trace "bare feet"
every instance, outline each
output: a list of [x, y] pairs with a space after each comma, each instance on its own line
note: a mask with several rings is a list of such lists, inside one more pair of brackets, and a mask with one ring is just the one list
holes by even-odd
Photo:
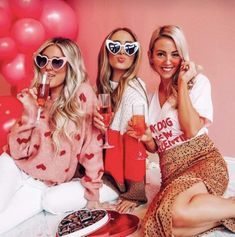
[[129, 200], [119, 199], [115, 204], [106, 202], [105, 203], [101, 203], [93, 201], [89, 201], [87, 204], [86, 208], [91, 209], [100, 209], [111, 210], [115, 210], [121, 213], [125, 213], [127, 212], [132, 213], [134, 210], [138, 205], [137, 203]]
[[117, 202], [116, 207], [116, 211], [120, 212], [121, 213], [130, 212], [131, 214], [134, 210], [136, 206], [137, 208], [137, 203], [132, 201], [126, 200], [121, 200], [121, 199]]

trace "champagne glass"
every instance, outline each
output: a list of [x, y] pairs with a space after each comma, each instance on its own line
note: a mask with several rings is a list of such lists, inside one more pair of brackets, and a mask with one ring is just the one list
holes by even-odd
[[37, 117], [36, 121], [38, 121], [40, 120], [40, 116], [42, 109], [45, 105], [47, 99], [49, 95], [49, 85], [50, 87], [49, 81], [47, 76], [47, 72], [44, 72], [39, 78], [39, 80], [37, 86], [37, 100], [38, 106]]
[[[109, 126], [110, 122], [111, 122], [112, 114], [111, 101], [110, 94], [106, 94], [108, 93], [104, 94], [100, 94], [98, 95], [99, 105], [99, 112], [103, 117], [103, 123], [105, 124], [106, 128]], [[105, 142], [102, 147], [105, 149], [113, 148], [114, 146], [109, 144], [108, 139], [108, 130], [106, 129], [105, 134]]]
[[137, 160], [143, 160], [145, 159], [144, 155], [140, 149], [139, 143], [140, 145], [140, 139], [145, 132], [146, 128], [145, 119], [145, 105], [143, 104], [133, 104], [132, 107], [132, 114], [133, 112], [132, 120], [133, 128], [136, 133], [137, 137], [138, 135], [138, 141], [137, 139], [138, 144], [137, 149]]

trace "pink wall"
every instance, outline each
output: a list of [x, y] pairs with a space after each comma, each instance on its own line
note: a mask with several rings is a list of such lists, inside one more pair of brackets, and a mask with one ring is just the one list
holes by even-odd
[[235, 124], [234, 120], [235, 114], [234, 97], [235, 78], [235, 1], [231, 0], [207, 0], [203, 1], [189, 0], [177, 0], [173, 1], [169, 0], [162, 1], [158, 0], [147, 0], [143, 1], [139, 0], [120, 0], [116, 1], [110, 0], [69, 0], [68, 2], [73, 5], [78, 14], [79, 30], [78, 42], [83, 52], [87, 68], [92, 82], [95, 81], [97, 66], [97, 56], [100, 45], [106, 35], [114, 28], [120, 26], [126, 26], [132, 29], [137, 35], [142, 45], [143, 51], [143, 57], [140, 75], [147, 83], [149, 90], [154, 90], [154, 85], [158, 82], [157, 78], [150, 69], [146, 54], [150, 37], [152, 32], [157, 26], [165, 24], [175, 24], [182, 27], [188, 40], [192, 60], [204, 67], [204, 72], [209, 78], [212, 84], [213, 99], [214, 105], [214, 122], [210, 129], [210, 135], [218, 147], [224, 155], [235, 157], [235, 150], [234, 145], [235, 135]]
[[[182, 27], [188, 40], [192, 60], [204, 67], [204, 72], [209, 78], [212, 84], [213, 99], [214, 105], [214, 122], [210, 129], [210, 135], [218, 147], [224, 155], [235, 157], [234, 139], [235, 127], [234, 117], [235, 117], [234, 95], [235, 81], [235, 16], [235, 0], [206, 0], [202, 1], [192, 0], [167, 0], [163, 1], [157, 0], [117, 0], [66, 0], [73, 7], [77, 13], [79, 25], [79, 31], [78, 42], [82, 50], [89, 75], [92, 82], [95, 82], [97, 66], [97, 55], [101, 44], [105, 36], [113, 29], [120, 26], [126, 26], [132, 29], [136, 33], [143, 48], [143, 59], [139, 75], [146, 81], [149, 90], [153, 91], [158, 80], [155, 74], [151, 70], [148, 64], [147, 53], [148, 44], [152, 31], [160, 25], [167, 24], [175, 24]], [[0, 77], [0, 95], [10, 94], [10, 86]]]

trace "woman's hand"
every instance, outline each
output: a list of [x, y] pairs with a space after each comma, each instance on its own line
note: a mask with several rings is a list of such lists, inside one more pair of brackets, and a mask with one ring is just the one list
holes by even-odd
[[126, 133], [130, 136], [137, 139], [140, 139], [140, 141], [144, 142], [148, 141], [152, 139], [152, 137], [150, 129], [146, 126], [146, 129], [144, 133], [140, 138], [139, 135], [138, 136], [135, 130], [134, 131], [132, 120], [129, 120], [128, 123], [127, 131]]
[[37, 106], [37, 90], [35, 87], [30, 89], [27, 88], [23, 89], [19, 94], [18, 92], [17, 97], [19, 100], [23, 105], [25, 107]]
[[136, 207], [137, 207], [137, 203], [129, 200], [120, 199], [116, 205], [116, 211], [121, 212], [119, 213], [133, 212]]
[[[97, 128], [103, 133], [106, 133], [104, 132], [108, 129], [107, 128], [105, 125], [103, 121], [104, 119], [102, 115], [98, 112], [98, 108], [96, 108], [93, 113], [93, 125]], [[112, 115], [113, 117], [113, 112]]]
[[157, 151], [157, 146], [152, 136], [152, 134], [150, 128], [146, 126], [146, 129], [143, 135], [140, 138], [136, 133], [135, 129], [134, 131], [132, 120], [131, 119], [128, 123], [127, 132], [128, 135], [134, 138], [139, 139], [143, 142], [145, 146], [148, 151], [153, 153]]
[[181, 64], [180, 70], [178, 78], [178, 82], [179, 86], [183, 81], [186, 84], [194, 78], [195, 78], [195, 77], [198, 73], [197, 68], [194, 62], [190, 61], [186, 62], [188, 61], [183, 61]]
[[96, 108], [93, 113], [93, 125], [97, 128], [103, 133], [107, 130], [106, 129], [104, 122], [103, 124], [103, 116], [99, 113], [97, 108]]

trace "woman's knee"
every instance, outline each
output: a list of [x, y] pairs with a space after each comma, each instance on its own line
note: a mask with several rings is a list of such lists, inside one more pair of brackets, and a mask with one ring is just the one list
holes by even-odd
[[21, 172], [15, 164], [15, 163], [9, 155], [5, 153], [4, 153], [0, 155], [0, 187], [1, 191], [0, 200], [0, 211], [3, 211], [7, 206], [12, 197], [15, 195], [16, 191], [20, 188], [22, 183], [21, 178], [22, 180]]
[[71, 182], [71, 184], [69, 183], [62, 184], [57, 186], [46, 189], [42, 196], [42, 206], [44, 210], [53, 214], [59, 214], [63, 213], [77, 210], [85, 207], [87, 202], [87, 201], [84, 197], [84, 191], [80, 186], [75, 184], [75, 182]]
[[173, 228], [183, 228], [188, 226], [190, 222], [190, 215], [187, 211], [186, 208], [178, 206], [173, 206], [172, 211], [172, 224]]

